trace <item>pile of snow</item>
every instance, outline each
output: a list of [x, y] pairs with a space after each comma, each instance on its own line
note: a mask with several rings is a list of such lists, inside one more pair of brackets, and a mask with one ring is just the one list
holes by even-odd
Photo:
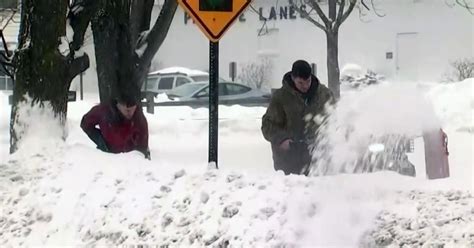
[[429, 91], [428, 96], [435, 107], [436, 114], [441, 118], [445, 127], [449, 129], [474, 133], [474, 78], [468, 79], [461, 82], [439, 85]]
[[359, 65], [353, 64], [348, 64], [343, 67], [341, 74], [341, 78], [340, 78], [342, 90], [351, 89], [356, 89], [363, 88], [370, 85], [375, 85], [380, 83], [384, 81], [384, 77], [370, 70], [364, 71], [362, 69]]
[[[221, 170], [206, 168], [206, 163], [196, 161], [193, 167], [183, 167], [178, 164], [169, 166], [144, 160], [139, 153], [117, 155], [105, 154], [81, 145], [63, 145], [52, 147], [43, 147], [43, 151], [36, 153], [22, 151], [0, 165], [0, 196], [2, 207], [0, 215], [0, 242], [7, 245], [16, 246], [112, 245], [211, 246], [215, 247], [228, 245], [242, 247], [280, 246], [325, 246], [364, 247], [367, 231], [374, 227], [373, 222], [377, 215], [384, 210], [400, 214], [412, 211], [417, 205], [409, 200], [410, 194], [398, 194], [398, 190], [410, 191], [414, 189], [435, 190], [440, 187], [435, 182], [423, 183], [389, 173], [379, 173], [367, 175], [348, 175], [336, 177], [308, 178], [297, 176], [285, 176], [281, 173], [259, 174]], [[442, 211], [468, 212], [472, 208], [459, 202]], [[468, 244], [470, 222], [460, 222], [459, 233], [466, 234], [462, 244]], [[426, 203], [445, 202], [445, 196], [432, 194], [422, 198]], [[423, 211], [432, 214], [423, 218], [438, 218], [437, 205], [427, 204]], [[437, 235], [427, 236], [426, 243], [438, 241]], [[473, 215], [464, 215], [467, 221]], [[470, 199], [462, 196], [463, 201]], [[396, 212], [394, 206], [400, 208]]]
[[[47, 101], [42, 105], [31, 103], [31, 99], [27, 98], [26, 101], [19, 104], [17, 114], [17, 118], [15, 124], [16, 137], [23, 137], [18, 144], [18, 149], [23, 150], [34, 151], [39, 147], [38, 143], [46, 146], [54, 146], [59, 142], [67, 135], [65, 129], [61, 127], [59, 120], [56, 118], [51, 106]], [[45, 143], [50, 142], [52, 143]]]
[[203, 71], [192, 69], [187, 68], [183, 67], [171, 67], [163, 69], [153, 72], [149, 73], [152, 74], [165, 74], [180, 73], [185, 74], [189, 76], [204, 75], [208, 75], [208, 73]]
[[167, 94], [165, 93], [161, 93], [157, 95], [154, 100], [156, 102], [166, 102], [171, 101]]
[[[398, 195], [405, 201], [396, 203], [392, 206], [378, 214], [375, 221], [376, 225], [367, 234], [363, 239], [363, 247], [456, 247], [474, 247], [474, 199], [471, 192], [450, 190], [446, 191], [423, 192], [418, 190], [408, 192], [399, 192]], [[400, 211], [401, 207], [405, 211]]]
[[342, 67], [341, 74], [341, 76], [350, 76], [356, 78], [360, 77], [364, 75], [364, 71], [362, 67], [360, 66], [361, 65], [348, 63]]
[[10, 138], [9, 127], [10, 123], [11, 105], [9, 105], [8, 100], [8, 96], [12, 93], [10, 92], [4, 91], [0, 91], [0, 160], [1, 162], [1, 158], [5, 158], [8, 156], [9, 150], [9, 142]]
[[[38, 125], [41, 141], [32, 132], [25, 144], [35, 149], [22, 149], [15, 154], [6, 156], [8, 149], [8, 124], [10, 111], [8, 105], [0, 104], [0, 155], [0, 242], [8, 246], [141, 245], [180, 246], [293, 247], [312, 246], [353, 247], [408, 246], [440, 244], [469, 247], [473, 245], [473, 181], [472, 134], [449, 129], [451, 177], [447, 179], [427, 181], [422, 173], [415, 178], [401, 176], [392, 172], [383, 172], [361, 175], [347, 174], [319, 177], [285, 176], [273, 170], [270, 146], [262, 137], [260, 127], [265, 107], [253, 108], [235, 106], [219, 108], [219, 171], [207, 166], [208, 108], [194, 109], [187, 107], [156, 107], [154, 115], [146, 115], [149, 125], [152, 160], [148, 161], [138, 152], [114, 155], [99, 152], [78, 125], [82, 117], [98, 100], [71, 102], [68, 107], [68, 139], [61, 142], [59, 129], [47, 123], [48, 111], [38, 112], [31, 116]], [[450, 119], [456, 120], [455, 127], [473, 123], [460, 108], [465, 102], [455, 104], [447, 100], [466, 95], [467, 87], [464, 82], [453, 86], [451, 91], [429, 90], [428, 98], [416, 86], [396, 85], [379, 85], [345, 96], [334, 113], [333, 121], [336, 125], [328, 131], [327, 141], [337, 144], [335, 153], [343, 159], [350, 159], [352, 149], [370, 133], [383, 134], [389, 132], [417, 135], [422, 129], [430, 125], [449, 124]], [[439, 121], [427, 99], [443, 97], [448, 104], [434, 103], [436, 113], [444, 113]], [[347, 140], [342, 137], [349, 123], [355, 128]], [[0, 92], [0, 103], [7, 101], [7, 95]]]

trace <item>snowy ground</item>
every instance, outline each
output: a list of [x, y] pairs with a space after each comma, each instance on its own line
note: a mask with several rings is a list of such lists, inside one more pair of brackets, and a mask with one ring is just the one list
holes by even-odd
[[[24, 246], [147, 244], [151, 245], [188, 246], [275, 247], [415, 247], [474, 247], [473, 151], [473, 119], [474, 101], [473, 80], [444, 86], [424, 85], [423, 89], [434, 104], [436, 112], [449, 136], [451, 178], [431, 181], [425, 179], [422, 151], [409, 156], [419, 172], [417, 178], [411, 178], [388, 172], [359, 175], [339, 175], [309, 178], [298, 176], [285, 176], [273, 171], [270, 147], [260, 134], [260, 120], [265, 108], [220, 107], [220, 171], [207, 167], [207, 109], [194, 109], [183, 107], [165, 107], [157, 109], [155, 115], [148, 115], [152, 161], [144, 160], [139, 153], [114, 155], [101, 153], [87, 139], [78, 126], [81, 116], [95, 103], [95, 96], [83, 102], [71, 103], [69, 107], [69, 135], [66, 142], [58, 141], [59, 131], [53, 124], [36, 115], [34, 132], [17, 154], [8, 155], [8, 128], [9, 110], [6, 106], [7, 96], [0, 92], [0, 126], [0, 243], [13, 247]], [[401, 109], [410, 107], [409, 101], [399, 105]], [[422, 147], [421, 140], [417, 140], [415, 149]]]

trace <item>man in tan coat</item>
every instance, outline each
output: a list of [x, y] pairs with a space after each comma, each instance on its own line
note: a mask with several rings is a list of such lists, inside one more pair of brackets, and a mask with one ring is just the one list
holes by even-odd
[[334, 100], [333, 96], [329, 89], [320, 83], [318, 79], [312, 74], [310, 65], [305, 61], [299, 60], [293, 63], [292, 70], [284, 75], [283, 80], [283, 86], [274, 92], [268, 108], [262, 119], [262, 126], [261, 128], [264, 138], [271, 143], [275, 170], [282, 170], [286, 175], [291, 174], [308, 174], [308, 167], [311, 161], [311, 156], [308, 146], [314, 143], [316, 139], [316, 133], [322, 122], [316, 121], [314, 117], [319, 116], [324, 118], [326, 114], [326, 103], [333, 104]]

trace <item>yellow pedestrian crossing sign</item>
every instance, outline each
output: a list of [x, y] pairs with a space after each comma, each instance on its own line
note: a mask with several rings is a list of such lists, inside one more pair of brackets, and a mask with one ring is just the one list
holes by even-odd
[[178, 2], [182, 7], [191, 17], [208, 38], [210, 41], [217, 42], [229, 28], [232, 24], [247, 7], [251, 2], [251, 0], [178, 0]]

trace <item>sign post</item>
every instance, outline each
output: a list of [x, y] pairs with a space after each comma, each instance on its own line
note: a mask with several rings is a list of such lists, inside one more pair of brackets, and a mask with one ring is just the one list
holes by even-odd
[[209, 56], [209, 104], [209, 163], [214, 163], [218, 169], [218, 109], [219, 97], [218, 93], [219, 65], [219, 40], [232, 24], [246, 8], [250, 4], [251, 0], [178, 0], [179, 4], [194, 21], [210, 41]]
[[218, 109], [219, 87], [218, 83], [219, 73], [219, 43], [217, 42], [210, 41], [209, 66], [210, 79], [209, 96], [209, 147], [208, 151], [209, 155], [209, 162], [215, 162], [216, 168], [218, 168], [217, 160], [218, 158]]

